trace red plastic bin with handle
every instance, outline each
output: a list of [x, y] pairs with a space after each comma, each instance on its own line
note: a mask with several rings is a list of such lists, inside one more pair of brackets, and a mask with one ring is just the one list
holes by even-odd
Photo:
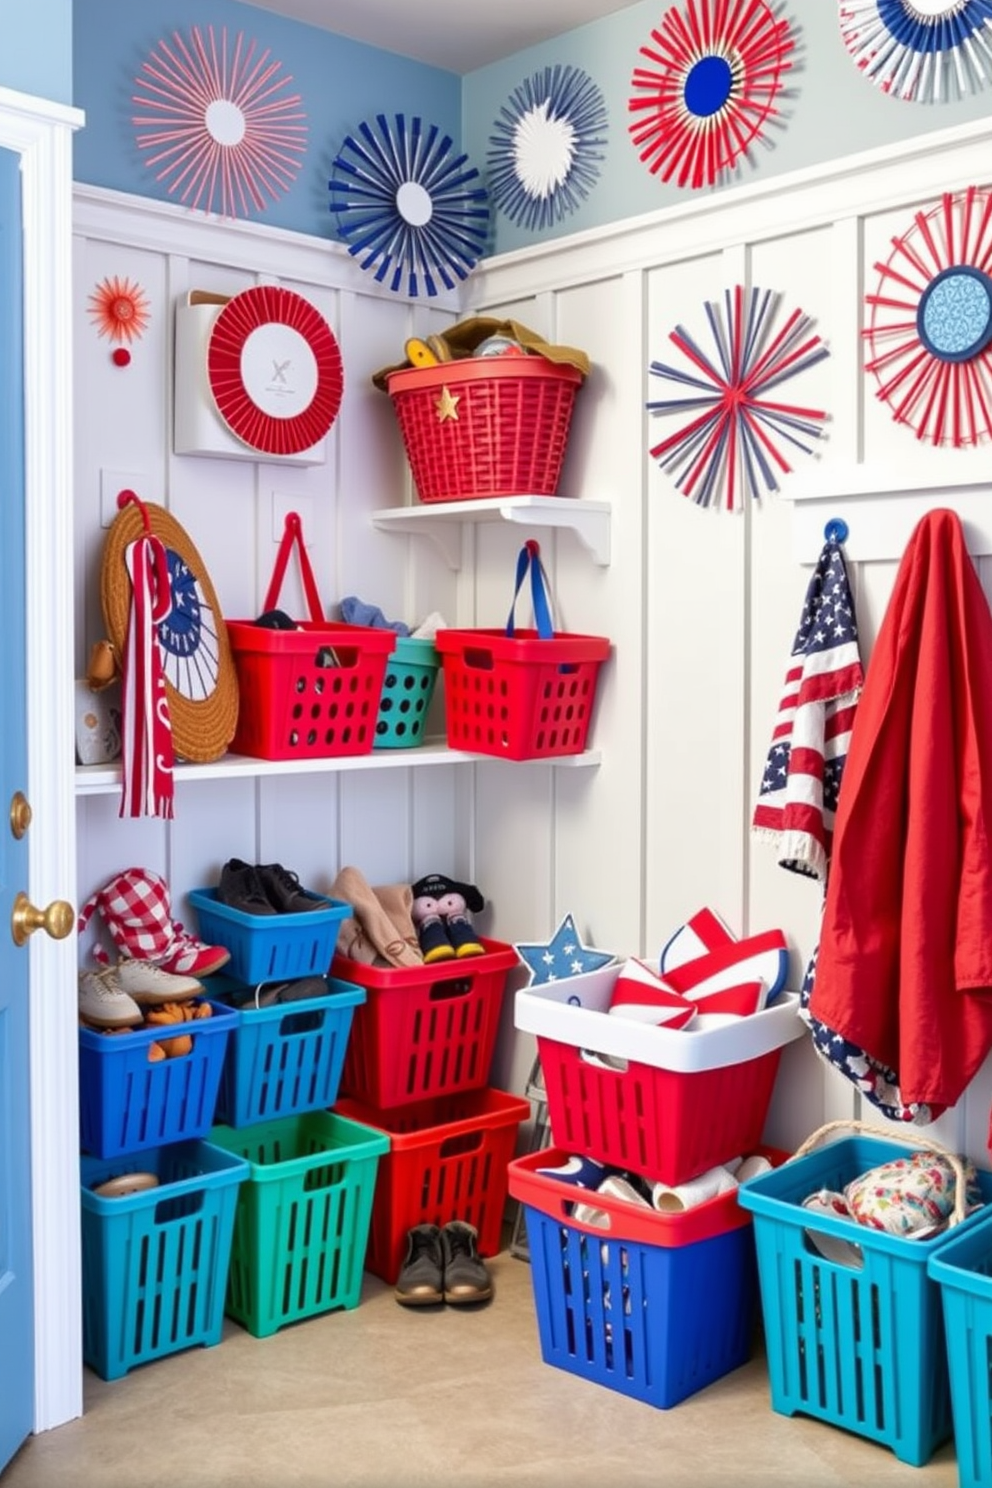
[[409, 968], [376, 967], [336, 955], [332, 964], [333, 975], [365, 988], [366, 1002], [355, 1010], [342, 1079], [342, 1092], [384, 1109], [487, 1085], [508, 971], [520, 962], [513, 946], [482, 937], [483, 954]]
[[227, 621], [227, 630], [238, 677], [239, 709], [232, 751], [252, 757], [277, 760], [327, 758], [371, 753], [374, 742], [387, 661], [396, 644], [393, 630], [326, 621], [307, 553], [297, 512], [286, 515], [285, 526], [262, 612], [275, 610], [291, 550], [295, 543], [310, 616], [294, 629], [277, 629], [242, 620]]
[[507, 1199], [508, 1165], [513, 1158], [520, 1124], [531, 1116], [530, 1100], [488, 1087], [384, 1112], [347, 1098], [339, 1100], [334, 1111], [389, 1135], [390, 1151], [380, 1159], [365, 1268], [394, 1285], [403, 1263], [407, 1230], [420, 1223], [444, 1224], [457, 1218], [475, 1226], [481, 1256], [494, 1256], [501, 1248], [503, 1218]]
[[[579, 754], [585, 749], [591, 723], [600, 666], [610, 657], [611, 641], [606, 637], [555, 631], [549, 587], [536, 539], [525, 542], [518, 556], [513, 599], [505, 629], [438, 630], [434, 641], [443, 663], [447, 741], [450, 747], [517, 761]], [[515, 625], [515, 604], [529, 569], [535, 628], [522, 630]]]

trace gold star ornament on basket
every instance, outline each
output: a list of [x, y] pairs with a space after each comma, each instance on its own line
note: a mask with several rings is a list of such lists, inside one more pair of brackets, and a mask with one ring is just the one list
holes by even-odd
[[461, 395], [453, 395], [448, 387], [444, 386], [439, 396], [434, 400], [437, 411], [439, 423], [449, 419], [454, 421], [458, 420], [457, 406]]

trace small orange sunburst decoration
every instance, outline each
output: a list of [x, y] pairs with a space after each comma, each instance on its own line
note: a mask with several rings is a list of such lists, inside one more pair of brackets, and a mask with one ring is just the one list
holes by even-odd
[[108, 336], [111, 341], [121, 343], [139, 339], [147, 327], [150, 318], [149, 301], [144, 291], [138, 283], [115, 276], [103, 280], [90, 295], [89, 314], [101, 337]]

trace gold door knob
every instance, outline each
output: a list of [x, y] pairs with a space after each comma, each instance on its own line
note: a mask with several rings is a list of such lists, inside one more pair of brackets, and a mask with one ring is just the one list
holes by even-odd
[[13, 942], [18, 946], [23, 946], [31, 934], [42, 928], [52, 939], [60, 940], [69, 935], [75, 920], [75, 911], [67, 901], [55, 899], [44, 910], [34, 906], [23, 892], [19, 892], [15, 899], [11, 916], [11, 927]]
[[10, 805], [10, 826], [13, 837], [17, 840], [21, 840], [27, 832], [32, 820], [32, 811], [29, 803], [21, 791], [16, 791], [12, 798]]

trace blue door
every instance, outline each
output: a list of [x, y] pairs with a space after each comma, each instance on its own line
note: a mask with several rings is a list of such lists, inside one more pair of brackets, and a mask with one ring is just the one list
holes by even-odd
[[25, 731], [24, 490], [21, 192], [19, 158], [0, 148], [0, 563], [0, 841], [0, 1105], [0, 1473], [32, 1429], [34, 1382], [33, 1309], [29, 1104], [29, 981], [27, 948], [15, 946], [10, 927], [14, 898], [28, 883], [26, 735]]

